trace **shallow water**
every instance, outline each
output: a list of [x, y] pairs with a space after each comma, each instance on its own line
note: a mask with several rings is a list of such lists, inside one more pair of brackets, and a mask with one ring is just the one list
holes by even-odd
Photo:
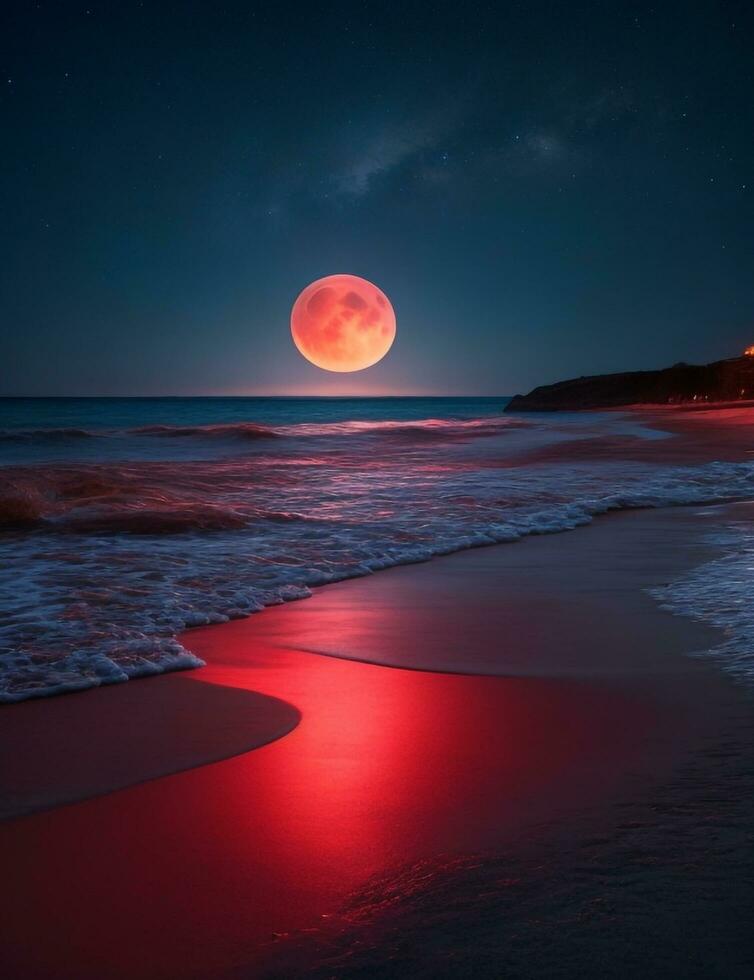
[[[573, 460], [556, 448], [584, 438], [659, 440], [666, 435], [618, 413], [529, 416], [502, 415], [505, 399], [264, 399], [8, 399], [0, 402], [0, 516], [4, 560], [0, 569], [0, 700], [12, 701], [202, 664], [174, 640], [185, 627], [242, 617], [277, 602], [306, 597], [311, 587], [466, 548], [578, 527], [610, 509], [705, 502], [754, 495], [754, 464], [747, 462], [681, 466], [643, 461]], [[526, 462], [526, 456], [550, 447], [546, 462]], [[718, 589], [729, 588], [725, 576], [718, 576]]]
[[754, 672], [754, 555], [754, 514], [748, 504], [733, 508], [725, 529], [716, 529], [708, 535], [708, 540], [725, 551], [723, 556], [693, 569], [665, 587], [651, 590], [651, 594], [668, 610], [720, 628], [723, 632], [723, 642], [699, 653], [713, 658], [725, 669], [745, 681], [750, 681]]

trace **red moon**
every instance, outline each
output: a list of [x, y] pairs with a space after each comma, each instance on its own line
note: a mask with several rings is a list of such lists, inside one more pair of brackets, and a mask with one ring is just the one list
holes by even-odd
[[396, 332], [396, 320], [394, 310], [387, 296], [376, 286], [363, 278], [346, 274], [336, 274], [314, 281], [301, 292], [294, 304], [291, 315], [291, 331], [295, 345], [305, 358], [322, 369], [335, 372], [352, 372], [362, 370], [380, 361], [392, 346]]

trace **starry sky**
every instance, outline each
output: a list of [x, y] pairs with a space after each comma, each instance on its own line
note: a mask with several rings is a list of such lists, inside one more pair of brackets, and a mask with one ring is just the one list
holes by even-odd
[[[754, 339], [754, 7], [748, 2], [452, 2], [243, 3], [203, 2], [11, 2], [0, 16], [0, 215], [0, 393], [21, 395], [262, 394], [509, 394], [569, 376], [731, 357]], [[303, 360], [291, 342], [288, 314], [299, 291], [315, 278], [342, 271], [369, 278], [391, 298], [399, 321], [396, 343], [381, 364], [351, 376], [325, 373]]]

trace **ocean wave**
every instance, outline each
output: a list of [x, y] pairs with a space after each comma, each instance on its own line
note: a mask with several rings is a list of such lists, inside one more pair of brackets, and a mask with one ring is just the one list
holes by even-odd
[[51, 525], [55, 530], [87, 534], [116, 534], [165, 535], [196, 531], [212, 531], [237, 529], [246, 526], [249, 522], [247, 517], [230, 509], [204, 504], [195, 504], [181, 507], [154, 509], [137, 509], [72, 515]]
[[[344, 457], [253, 458], [226, 462], [137, 464], [111, 466], [30, 468], [11, 474], [12, 492], [2, 500], [19, 527], [6, 536], [0, 574], [0, 700], [13, 700], [120, 681], [147, 673], [197, 665], [174, 638], [185, 628], [245, 616], [272, 604], [306, 596], [312, 587], [463, 549], [577, 528], [609, 510], [695, 503], [754, 497], [754, 464], [716, 463], [693, 467], [609, 463], [549, 465], [503, 470], [470, 463], [466, 446], [441, 454], [413, 443], [411, 450], [357, 453]], [[19, 526], [28, 518], [31, 534]]]
[[260, 425], [248, 422], [187, 426], [163, 425], [153, 425], [143, 426], [126, 430], [129, 435], [161, 437], [166, 438], [185, 438], [198, 437], [210, 439], [226, 439], [231, 438], [247, 440], [266, 439], [276, 438], [279, 434], [277, 430], [270, 426]]
[[500, 415], [478, 419], [444, 419], [430, 418], [419, 420], [350, 421], [323, 423], [300, 423], [276, 428], [277, 433], [295, 438], [314, 437], [339, 437], [375, 436], [413, 440], [453, 440], [459, 438], [477, 438], [502, 434], [507, 430], [530, 427], [532, 423], [525, 420]]
[[186, 442], [193, 440], [213, 443], [232, 442], [246, 443], [285, 438], [293, 439], [378, 437], [384, 439], [402, 440], [449, 441], [498, 435], [510, 430], [529, 427], [529, 421], [502, 416], [468, 420], [429, 419], [404, 421], [355, 421], [316, 423], [300, 423], [272, 426], [248, 421], [198, 425], [153, 424], [127, 428], [84, 429], [80, 428], [24, 428], [0, 430], [0, 443], [13, 444], [19, 447], [52, 447], [92, 440], [116, 440], [125, 453], [131, 440], [172, 440]]
[[[167, 535], [196, 531], [222, 531], [242, 528], [261, 522], [272, 524], [308, 520], [303, 514], [273, 506], [259, 506], [253, 492], [253, 482], [267, 480], [267, 497], [276, 478], [253, 464], [216, 462], [192, 464], [152, 463], [111, 465], [20, 467], [0, 468], [0, 530], [32, 528], [49, 533]], [[328, 520], [324, 515], [315, 520]]]
[[268, 426], [247, 422], [192, 426], [150, 425], [126, 430], [129, 435], [172, 438], [229, 439], [251, 440], [287, 437], [296, 439], [376, 436], [380, 437], [413, 440], [448, 440], [499, 435], [504, 431], [531, 426], [529, 421], [502, 416], [480, 419], [460, 420], [430, 418], [406, 421], [349, 421], [318, 423], [298, 423], [286, 425]]
[[29, 525], [40, 526], [51, 525], [52, 521], [69, 511], [111, 498], [115, 500], [124, 490], [124, 482], [116, 480], [116, 470], [100, 467], [49, 467], [0, 467], [0, 529]]
[[0, 528], [19, 528], [35, 526], [43, 523], [42, 511], [45, 504], [30, 494], [20, 492], [16, 494], [9, 494], [5, 496], [0, 496]]
[[88, 430], [77, 428], [39, 428], [35, 429], [20, 428], [16, 429], [0, 429], [0, 443], [41, 444], [53, 444], [73, 441], [77, 442], [86, 439], [94, 438], [98, 433]]
[[[563, 450], [504, 469], [500, 462], [527, 449], [583, 436], [583, 421], [558, 420], [558, 426], [491, 415], [485, 418], [331, 422], [265, 426], [250, 423], [105, 429], [93, 462], [52, 462], [0, 467], [0, 523], [3, 551], [0, 578], [0, 702], [118, 682], [143, 674], [199, 665], [174, 639], [185, 628], [246, 616], [269, 605], [308, 596], [312, 587], [468, 548], [576, 528], [608, 510], [754, 498], [754, 463], [712, 463], [701, 466], [660, 465], [651, 461], [581, 458]], [[169, 459], [168, 443], [176, 439], [183, 444], [217, 443], [222, 455], [210, 458]], [[589, 418], [589, 433], [608, 444], [626, 424], [615, 415]], [[159, 455], [153, 459], [120, 459], [140, 442], [151, 441]], [[264, 445], [260, 452], [224, 448], [244, 440]], [[111, 452], [100, 447], [117, 445], [117, 461], [106, 462]]]

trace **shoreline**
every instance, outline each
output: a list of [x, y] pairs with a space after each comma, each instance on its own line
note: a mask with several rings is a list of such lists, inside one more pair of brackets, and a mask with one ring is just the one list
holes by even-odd
[[[691, 464], [748, 460], [751, 454], [746, 430], [752, 425], [754, 414], [737, 406], [733, 409], [709, 410], [702, 425], [687, 416], [679, 420], [679, 409], [642, 413], [635, 409], [621, 414], [639, 420], [639, 427], [628, 425], [611, 435], [587, 424], [579, 435], [542, 446], [504, 452], [481, 467], [514, 469], [540, 463], [615, 463], [626, 462]], [[380, 570], [405, 564], [416, 564], [462, 550], [519, 540], [523, 537], [576, 529], [609, 511], [733, 502], [754, 498], [754, 484], [750, 470], [733, 469], [724, 474], [707, 469], [698, 492], [686, 492], [686, 486], [695, 486], [695, 473], [686, 482], [663, 478], [645, 494], [636, 481], [605, 489], [606, 496], [562, 501], [551, 511], [535, 512], [531, 519], [517, 520], [514, 506], [510, 522], [502, 511], [498, 523], [475, 524], [468, 533], [457, 531], [446, 541], [441, 534], [415, 549], [378, 551], [360, 568], [338, 568], [336, 575], [360, 577], [369, 568]], [[107, 660], [95, 670], [95, 676], [77, 673], [79, 667], [72, 667], [73, 681], [65, 674], [65, 658], [48, 660], [44, 645], [47, 627], [42, 623], [41, 650], [34, 652], [33, 626], [27, 626], [26, 644], [32, 652], [23, 655], [14, 681], [11, 658], [7, 676], [8, 690], [2, 695], [8, 705], [75, 692], [91, 687], [106, 688], [111, 684], [140, 678], [142, 670], [150, 676], [168, 674], [201, 665], [187, 648], [161, 662], [160, 634], [147, 633], [146, 664], [120, 668], [116, 650], [114, 663]], [[171, 639], [195, 622], [217, 623], [249, 613], [248, 609], [287, 600], [286, 588], [303, 595], [328, 575], [316, 566], [312, 575], [289, 581], [270, 596], [256, 596], [254, 581], [242, 581], [236, 608], [213, 594], [209, 606], [205, 595], [195, 595], [182, 616], [174, 617]], [[62, 620], [82, 618], [75, 591], [69, 600], [71, 610]], [[95, 620], [89, 628], [99, 627], [103, 636], [114, 629], [113, 622]], [[150, 623], [155, 620], [155, 606], [144, 600], [142, 612]], [[128, 524], [119, 538], [123, 545], [133, 541]], [[39, 675], [51, 670], [49, 686], [43, 689]], [[716, 487], [728, 480], [726, 496], [718, 495]], [[84, 591], [79, 598], [84, 605], [90, 598]], [[671, 438], [656, 438], [649, 429]], [[62, 540], [53, 534], [49, 544]], [[139, 608], [130, 611], [138, 620]], [[30, 679], [24, 689], [25, 671]], [[170, 605], [170, 595], [161, 597]], [[137, 583], [136, 592], [143, 588], [143, 583]], [[96, 601], [91, 609], [101, 609]]]
[[[716, 554], [701, 538], [711, 519], [688, 508], [614, 513], [572, 534], [531, 537], [510, 547], [476, 549], [323, 588], [306, 602], [271, 608], [242, 621], [192, 630], [181, 638], [209, 662], [204, 670], [165, 677], [165, 691], [189, 685], [203, 698], [251, 691], [295, 704], [302, 720], [288, 735], [245, 754], [0, 824], [0, 847], [9, 898], [2, 906], [9, 975], [155, 978], [228, 977], [286, 955], [301, 930], [318, 929], [374, 877], [446, 854], [517, 848], [522, 832], [539, 826], [539, 843], [568, 836], [585, 813], [601, 827], [613, 807], [650, 793], [727, 729], [744, 693], [711, 663], [685, 655], [714, 642], [718, 632], [663, 611], [642, 589]], [[357, 652], [392, 660], [392, 668], [347, 659], [324, 647], [337, 637]], [[454, 657], [461, 636], [479, 674], [437, 673]], [[434, 657], [435, 671], [405, 669], [421, 655]], [[103, 691], [56, 700], [60, 705], [98, 701]], [[522, 598], [538, 580], [533, 608], [522, 609]], [[131, 942], [118, 943], [123, 921], [128, 921]], [[647, 562], [647, 540], [655, 542], [652, 563]], [[41, 929], [47, 937], [43, 948], [33, 941]], [[401, 636], [411, 636], [411, 646], [395, 646]], [[156, 681], [123, 688], [154, 689]]]
[[[301, 720], [299, 708], [272, 693], [218, 684], [200, 671], [172, 671], [161, 675], [7, 705], [0, 713], [0, 736], [6, 745], [24, 746], [21, 753], [5, 753], [0, 762], [0, 822], [78, 802], [246, 753], [288, 735]], [[499, 624], [503, 629], [515, 628], [526, 639], [519, 653], [538, 643], [536, 664], [464, 662], [449, 658], [447, 644], [458, 643], [458, 623], [450, 622], [427, 657], [425, 645], [397, 659], [376, 651], [357, 653], [340, 638], [333, 647], [332, 640], [353, 601], [376, 602], [377, 607], [405, 610], [407, 594], [402, 583], [415, 584], [417, 568], [420, 581], [432, 582], [432, 573], [420, 572], [439, 563], [458, 581], [470, 572], [487, 585], [490, 603], [499, 589], [497, 551], [590, 531], [593, 527], [652, 514], [657, 523], [664, 523], [660, 515], [687, 512], [689, 527], [696, 525], [692, 510], [721, 511], [738, 504], [690, 505], [661, 508], [613, 510], [596, 516], [589, 524], [569, 530], [526, 536], [514, 542], [471, 548], [408, 565], [392, 566], [373, 574], [316, 587], [308, 599], [269, 607], [241, 620], [190, 629], [177, 637], [183, 646], [211, 664], [228, 636], [232, 645], [250, 629], [262, 645], [383, 667], [459, 676], [577, 677], [585, 665], [564, 667], [562, 650], [549, 660], [543, 654], [546, 644], [533, 625], [538, 620], [530, 598], [542, 579], [539, 569], [516, 594], [526, 611]], [[722, 555], [724, 550], [699, 541], [676, 561], [685, 546], [678, 540], [668, 549], [659, 579], [655, 565], [640, 591]], [[627, 654], [625, 633], [603, 639], [613, 658], [613, 665], [589, 661], [591, 676], [621, 672], [615, 668]], [[656, 601], [647, 597], [639, 614], [666, 625], [668, 614], [676, 624], [669, 632], [687, 635], [678, 622], [692, 624], [689, 618], [664, 612]], [[417, 598], [431, 616], [448, 607], [456, 598], [449, 586], [440, 602], [421, 589]], [[570, 549], [555, 546], [562, 561], [547, 570], [550, 589], [560, 589], [559, 577], [566, 576]], [[461, 618], [464, 643], [477, 642], [482, 650], [490, 645], [485, 635], [470, 639], [467, 618]], [[692, 625], [711, 646], [718, 632], [701, 622]], [[512, 556], [506, 564], [529, 571], [528, 553]], [[402, 623], [397, 631], [412, 637], [417, 625]], [[387, 637], [389, 650], [400, 646], [398, 634]], [[43, 735], [51, 726], [57, 733], [53, 744]], [[95, 729], [103, 737], [93, 742], [90, 736]], [[635, 674], [636, 663], [625, 672]], [[202, 681], [200, 688], [186, 682]]]
[[[673, 520], [695, 528], [697, 504], [668, 508], [610, 510], [582, 527], [459, 551], [427, 561], [389, 567], [371, 575], [315, 587], [310, 598], [267, 608], [241, 620], [191, 629], [179, 635], [179, 643], [208, 662], [200, 671], [171, 671], [161, 675], [3, 706], [0, 716], [0, 739], [22, 751], [5, 753], [0, 761], [0, 822], [71, 804], [250, 752], [289, 734], [302, 719], [298, 706], [267, 692], [216, 682], [209, 667], [226, 658], [217, 650], [248, 643], [247, 636], [264, 649], [277, 648], [382, 667], [454, 676], [557, 677], [635, 674], [641, 663], [629, 663], [631, 631], [603, 632], [608, 619], [598, 623], [586, 649], [593, 650], [597, 642], [610, 650], [610, 661], [600, 663], [593, 656], [579, 664], [572, 651], [548, 650], [547, 638], [537, 627], [536, 595], [542, 587], [542, 573], [530, 551], [545, 551], [547, 587], [553, 592], [566, 588], [570, 548], [550, 543], [566, 535], [583, 535], [604, 523], [640, 529], [644, 514], [651, 524], [667, 524], [667, 514], [688, 514]], [[665, 544], [665, 561], [655, 566], [635, 588], [632, 611], [672, 638], [671, 653], [693, 645], [689, 631], [695, 632], [697, 645], [714, 645], [717, 630], [661, 610], [657, 602], [640, 592], [724, 553], [700, 540], [690, 548], [678, 538]], [[457, 590], [469, 574], [477, 579], [491, 608], [496, 606], [501, 563], [516, 596], [516, 610], [509, 598], [500, 621], [475, 632], [473, 597], [435, 632], [434, 642], [405, 649], [400, 636], [412, 637], [457, 603]], [[501, 663], [496, 648], [491, 662], [479, 656], [471, 663], [453, 655], [459, 645], [474, 645], [481, 651], [490, 649], [490, 629], [517, 632], [516, 656]], [[362, 619], [366, 602], [367, 616], [392, 620], [393, 629], [382, 636], [362, 626], [360, 635], [343, 631], [342, 624], [358, 605]], [[578, 646], [595, 627], [590, 621], [575, 624], [571, 614], [561, 608], [553, 613]], [[416, 603], [423, 612], [418, 623], [404, 619]], [[512, 546], [528, 549], [500, 559], [497, 553]], [[624, 595], [611, 615], [626, 616]], [[433, 596], [435, 577], [443, 583], [445, 593]], [[521, 580], [512, 582], [509, 569], [519, 569]], [[45, 734], [51, 727], [57, 734], [52, 744]]]
[[[419, 973], [423, 965], [400, 959], [431, 948], [427, 927], [444, 937], [448, 900], [459, 905], [458, 923], [484, 928], [508, 929], [532, 976], [551, 976], [560, 956], [537, 924], [565, 914], [555, 932], [571, 936], [573, 903], [586, 902], [580, 922], [595, 922], [598, 937], [615, 935], [615, 919], [591, 915], [601, 900], [588, 861], [616, 877], [619, 899], [660, 908], [677, 962], [725, 962], [728, 977], [746, 976], [736, 957], [749, 953], [740, 908], [750, 906], [748, 891], [729, 897], [725, 888], [751, 837], [751, 811], [739, 798], [749, 785], [754, 748], [750, 692], [699, 652], [718, 645], [720, 630], [664, 610], [648, 593], [726, 552], [707, 539], [743, 505], [693, 505], [605, 512], [571, 534], [530, 535], [509, 546], [478, 547], [317, 588], [309, 600], [270, 607], [245, 619], [186, 631], [179, 640], [208, 663], [205, 668], [5, 707], [0, 716], [5, 752], [0, 789], [15, 817], [0, 822], [0, 855], [7, 883], [0, 905], [6, 939], [0, 962], [9, 976], [87, 980], [187, 980], [198, 977], [348, 976], [362, 955], [386, 977]], [[725, 427], [690, 425], [659, 448], [678, 462], [710, 452]], [[631, 437], [596, 450], [608, 460], [645, 450]], [[457, 939], [459, 957], [476, 957], [486, 941], [471, 931]], [[730, 425], [724, 452], [748, 453], [745, 427]], [[623, 957], [635, 956], [633, 910], [628, 911], [629, 937], [615, 942]], [[524, 915], [506, 882], [525, 883]], [[564, 459], [596, 449], [587, 439], [567, 448]], [[611, 941], [591, 938], [602, 958], [613, 956]], [[479, 916], [463, 911], [479, 900]], [[704, 917], [717, 922], [710, 939]], [[700, 916], [689, 936], [685, 921]]]
[[[282, 702], [275, 695], [229, 688], [223, 694], [214, 686], [197, 688], [190, 682], [207, 680], [205, 671], [170, 671], [156, 676], [51, 697], [33, 698], [0, 708], [0, 735], [6, 744], [24, 747], [0, 760], [0, 820], [110, 792], [258, 748], [289, 733], [301, 717], [295, 705]], [[288, 628], [287, 643], [296, 649], [379, 665], [455, 674], [504, 674], [499, 663], [467, 665], [435, 648], [431, 655], [401, 656], [397, 663], [380, 653], [352, 649], [340, 639], [334, 647], [321, 639], [326, 627], [331, 641], [341, 625], [331, 617], [313, 646], [306, 640], [309, 624], [322, 619], [319, 609], [337, 606], [341, 596], [380, 597], [400, 611], [405, 605], [401, 588], [391, 583], [414, 582], [414, 569], [454, 561], [447, 568], [467, 569], [496, 590], [496, 558], [485, 568], [485, 560], [468, 556], [494, 554], [503, 544], [473, 547], [419, 562], [393, 566], [365, 578], [359, 577], [313, 588], [317, 606], [310, 608], [311, 599], [269, 607], [250, 617], [262, 625], [260, 636]], [[732, 461], [751, 458], [747, 432], [754, 423], [754, 412], [738, 405], [693, 408], [633, 406], [625, 413], [670, 434], [670, 439], [648, 440], [629, 435], [610, 440], [587, 436], [512, 458], [501, 465], [547, 461], [554, 453], [558, 459], [654, 459], [658, 453], [677, 463], [708, 461], [716, 457]], [[705, 505], [679, 504], [655, 509], [620, 509], [594, 515], [586, 526], [530, 535], [511, 543], [522, 549], [543, 536], [557, 538], [569, 531], [589, 533], [589, 529], [606, 521], [627, 520], [628, 515], [678, 511], [690, 512]], [[186, 649], [195, 653], [195, 643], [203, 646], [206, 629], [210, 636], [233, 637], [247, 628], [248, 619], [191, 629], [180, 635]], [[539, 585], [537, 575], [517, 592], [528, 613], [501, 624], [526, 636], [536, 627], [537, 611], [529, 600]], [[526, 667], [529, 675], [561, 676], [564, 672], [562, 655], [549, 660], [541, 657], [545, 645], [539, 640], [538, 668]], [[570, 545], [555, 545], [561, 566], [567, 565]], [[439, 640], [446, 648], [457, 627], [451, 624]], [[702, 562], [715, 550], [700, 548], [692, 560]], [[433, 612], [455, 602], [449, 590]], [[667, 573], [670, 577], [692, 567], [683, 561]], [[57, 733], [54, 742], [39, 734], [51, 727]], [[414, 635], [416, 624], [404, 623], [406, 636]], [[106, 734], [94, 743], [89, 736], [91, 730]], [[483, 650], [488, 645], [485, 635], [474, 639]], [[611, 637], [608, 646], [621, 645], [622, 637]], [[550, 588], [558, 590], [557, 576], [550, 576]], [[418, 595], [427, 609], [432, 597]], [[512, 675], [520, 673], [520, 664], [509, 666]], [[726, 506], [723, 502], [707, 505], [708, 510]], [[181, 719], [195, 715], [191, 725]], [[394, 649], [398, 636], [389, 637]], [[423, 582], [428, 573], [416, 573]], [[567, 578], [567, 567], [558, 573]]]
[[[383, 667], [459, 676], [538, 677], [620, 677], [664, 670], [651, 649], [645, 654], [634, 649], [632, 630], [615, 630], [614, 622], [634, 615], [642, 618], [641, 631], [664, 644], [669, 658], [688, 646], [713, 647], [720, 636], [718, 629], [666, 612], [646, 591], [724, 554], [725, 549], [706, 540], [708, 524], [722, 520], [735, 503], [610, 511], [571, 531], [526, 536], [515, 542], [466, 549], [416, 564], [392, 566], [366, 578], [354, 578], [316, 588], [309, 599], [262, 610], [251, 618], [222, 625], [228, 644], [251, 642]], [[188, 630], [179, 640], [198, 655], [211, 660], [221, 638], [216, 626]], [[587, 562], [587, 570], [574, 577], [572, 570], [573, 552]], [[604, 615], [600, 621], [592, 621], [594, 595]], [[547, 609], [547, 622], [536, 621], [543, 604]], [[516, 637], [501, 650], [500, 636]], [[645, 558], [651, 548], [657, 549], [650, 563]], [[685, 629], [693, 624], [695, 640]]]

